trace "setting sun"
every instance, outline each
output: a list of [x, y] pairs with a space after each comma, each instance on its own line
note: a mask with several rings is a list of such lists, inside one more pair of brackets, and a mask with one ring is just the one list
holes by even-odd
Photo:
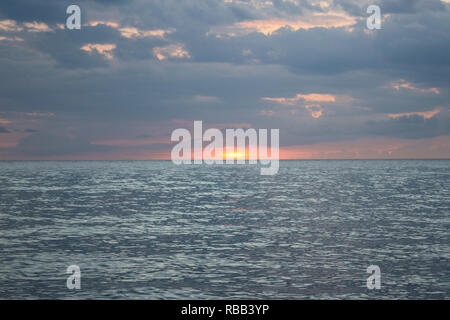
[[225, 153], [226, 158], [240, 158], [245, 157], [246, 154], [242, 152], [227, 152], [229, 153]]

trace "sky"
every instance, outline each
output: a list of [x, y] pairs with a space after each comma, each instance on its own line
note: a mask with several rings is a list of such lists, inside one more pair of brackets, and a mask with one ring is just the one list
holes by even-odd
[[[450, 0], [190, 0], [70, 0], [1, 0], [0, 8], [0, 159], [121, 160], [170, 159], [170, 151], [175, 144], [170, 141], [172, 130], [180, 128], [192, 129], [194, 120], [202, 120], [204, 128], [275, 128], [280, 130], [280, 157], [284, 159], [450, 158]], [[65, 10], [71, 3], [81, 6], [81, 30], [69, 30], [65, 26], [68, 15]], [[366, 25], [368, 5], [380, 6], [382, 17], [381, 30], [369, 30]]]

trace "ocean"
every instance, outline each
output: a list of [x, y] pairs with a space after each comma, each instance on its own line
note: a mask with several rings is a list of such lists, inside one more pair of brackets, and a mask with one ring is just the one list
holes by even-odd
[[[281, 161], [279, 173], [274, 176], [261, 176], [256, 165], [175, 165], [168, 161], [0, 161], [0, 299], [450, 299], [450, 160], [312, 160], [308, 161]], [[69, 290], [66, 283], [68, 277], [67, 268], [72, 265], [80, 266], [82, 288]], [[381, 289], [367, 288], [367, 268], [372, 265], [379, 266]]]

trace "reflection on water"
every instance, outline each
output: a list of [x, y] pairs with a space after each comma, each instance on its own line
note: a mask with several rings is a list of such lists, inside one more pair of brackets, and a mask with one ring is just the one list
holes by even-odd
[[[279, 175], [262, 177], [257, 166], [174, 166], [170, 161], [0, 162], [0, 298], [46, 298], [69, 299], [76, 298], [217, 299], [266, 298], [270, 299], [349, 298], [410, 298], [450, 298], [450, 160], [413, 161], [405, 160], [359, 161], [281, 161]], [[381, 267], [382, 290], [367, 290], [366, 285], [366, 268], [373, 263]], [[73, 263], [81, 267], [81, 291], [71, 291], [66, 288], [66, 268]]]

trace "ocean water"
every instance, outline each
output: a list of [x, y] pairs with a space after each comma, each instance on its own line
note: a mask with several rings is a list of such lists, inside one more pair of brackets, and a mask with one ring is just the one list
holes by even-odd
[[[209, 166], [175, 166], [169, 161], [116, 161], [0, 162], [0, 299], [7, 299], [261, 299], [450, 299], [450, 160], [351, 160], [323, 161], [281, 161], [278, 176], [260, 176], [258, 167], [249, 165]], [[81, 290], [69, 290], [66, 286], [68, 265], [78, 265], [81, 270]], [[381, 271], [381, 289], [368, 290], [366, 268], [377, 264]]]

